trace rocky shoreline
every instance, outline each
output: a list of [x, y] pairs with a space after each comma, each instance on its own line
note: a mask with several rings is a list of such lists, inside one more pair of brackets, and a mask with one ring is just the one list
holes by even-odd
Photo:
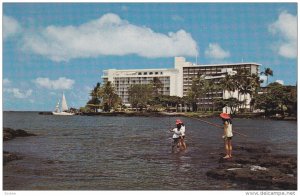
[[[36, 136], [35, 134], [29, 133], [27, 131], [20, 129], [15, 130], [10, 128], [3, 128], [3, 141], [6, 141], [11, 140], [17, 137], [21, 137]], [[16, 154], [5, 151], [3, 151], [3, 165], [5, 165], [9, 162], [16, 160], [19, 160], [23, 158], [19, 155], [16, 155]]]
[[270, 149], [263, 147], [246, 147], [236, 146], [234, 152], [234, 157], [229, 159], [223, 159], [223, 154], [220, 154], [221, 156], [211, 158], [214, 159], [218, 162], [218, 167], [210, 170], [206, 174], [207, 176], [218, 180], [228, 180], [234, 183], [246, 183], [250, 189], [259, 190], [265, 189], [276, 190], [297, 190], [297, 155], [282, 155], [272, 154]]

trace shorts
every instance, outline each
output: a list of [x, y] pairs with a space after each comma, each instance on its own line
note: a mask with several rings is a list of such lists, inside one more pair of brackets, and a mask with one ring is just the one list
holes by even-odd
[[185, 139], [185, 136], [182, 136], [179, 138], [184, 139]]
[[227, 140], [229, 141], [233, 138], [231, 137], [225, 137], [224, 140]]
[[179, 142], [179, 139], [181, 138], [173, 138], [173, 142], [175, 143]]

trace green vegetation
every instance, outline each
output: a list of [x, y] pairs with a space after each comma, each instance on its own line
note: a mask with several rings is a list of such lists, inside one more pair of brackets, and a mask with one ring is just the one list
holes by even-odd
[[266, 116], [270, 116], [272, 115], [279, 114], [283, 117], [287, 115], [290, 116], [292, 115], [295, 116], [297, 115], [297, 91], [296, 87], [290, 86], [284, 86], [280, 84], [275, 82], [268, 85], [265, 92], [261, 94], [258, 94], [251, 99], [251, 104], [254, 108], [263, 110]]
[[144, 108], [146, 108], [149, 101], [153, 96], [154, 87], [150, 84], [134, 84], [136, 85], [132, 85], [128, 88], [129, 98], [129, 103], [131, 104], [132, 108], [136, 108], [137, 111], [138, 107], [141, 111]]
[[[219, 110], [219, 112], [222, 108], [227, 106], [234, 115], [238, 109], [241, 111], [246, 107], [246, 95], [250, 95], [252, 98], [256, 92], [257, 93], [261, 82], [258, 75], [253, 74], [251, 75], [248, 70], [243, 69], [239, 69], [235, 75], [227, 75], [223, 78], [221, 80], [217, 79], [205, 79], [205, 76], [199, 76], [193, 79], [192, 85], [188, 93], [187, 99], [192, 106], [192, 111], [203, 111], [212, 110], [212, 111]], [[223, 94], [228, 93], [228, 97], [224, 98], [214, 94], [218, 93], [216, 92], [223, 90]], [[198, 105], [208, 100], [212, 100], [212, 103], [208, 104], [202, 104], [202, 107], [198, 107]], [[237, 91], [239, 96], [234, 97], [234, 92]], [[244, 101], [240, 101], [242, 97]]]
[[111, 82], [107, 82], [104, 86], [100, 86], [100, 83], [97, 83], [96, 87], [92, 90], [90, 94], [91, 98], [87, 103], [86, 107], [80, 111], [91, 112], [95, 112], [98, 110], [96, 109], [101, 109], [106, 112], [108, 112], [112, 110], [112, 109], [115, 110], [121, 105], [121, 100], [119, 96], [115, 93], [115, 89]]

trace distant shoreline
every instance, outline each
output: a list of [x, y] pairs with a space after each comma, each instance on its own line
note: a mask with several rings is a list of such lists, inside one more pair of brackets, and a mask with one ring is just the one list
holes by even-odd
[[[79, 113], [75, 115], [86, 116], [114, 116], [135, 117], [159, 117], [168, 116], [178, 117], [199, 118], [208, 118], [217, 117], [219, 116], [217, 112], [213, 113], [200, 113], [178, 112], [138, 112], [135, 111], [131, 112], [99, 112], [95, 113], [93, 112], [83, 113]], [[265, 119], [274, 120], [293, 121], [297, 121], [297, 117], [291, 116], [293, 117], [286, 117], [284, 118], [272, 116], [273, 117], [267, 117], [261, 114], [254, 114], [248, 113], [246, 114], [238, 114], [233, 117], [233, 118], [238, 119]], [[52, 115], [52, 111], [2, 111], [8, 113], [12, 112], [21, 113], [37, 113], [40, 115]]]

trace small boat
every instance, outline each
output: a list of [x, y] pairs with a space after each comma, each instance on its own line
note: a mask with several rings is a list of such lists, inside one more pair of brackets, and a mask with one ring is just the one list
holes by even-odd
[[75, 115], [75, 113], [71, 113], [68, 109], [67, 103], [66, 100], [64, 93], [63, 93], [62, 97], [61, 108], [60, 107], [60, 102], [59, 100], [57, 104], [54, 112], [51, 113], [54, 115], [62, 115], [66, 116], [71, 115]]

